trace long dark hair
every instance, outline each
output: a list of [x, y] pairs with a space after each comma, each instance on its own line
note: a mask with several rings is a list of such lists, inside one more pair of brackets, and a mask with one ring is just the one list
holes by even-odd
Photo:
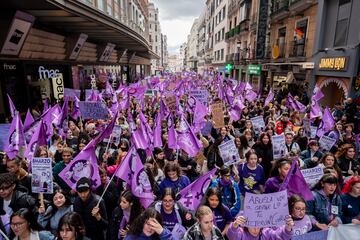
[[37, 231], [42, 230], [41, 226], [40, 226], [35, 217], [33, 213], [33, 212], [26, 208], [22, 208], [12, 214], [10, 218], [10, 223], [11, 223], [13, 218], [16, 216], [20, 217], [26, 220], [29, 224], [29, 226], [30, 230], [35, 231]]
[[75, 231], [75, 234], [76, 240], [82, 240], [85, 235], [85, 226], [81, 217], [78, 213], [74, 212], [69, 212], [62, 217], [59, 222], [57, 231], [58, 239], [61, 240], [62, 240], [60, 233], [60, 230], [61, 232], [63, 226], [66, 225], [73, 231]]
[[[258, 143], [262, 146], [266, 147], [267, 148], [272, 148], [272, 144], [271, 137], [269, 134], [270, 133], [264, 132], [262, 133], [260, 134], [262, 135], [260, 135]], [[263, 139], [266, 135], [269, 139], [269, 141], [267, 145], [266, 146], [263, 142]]]
[[328, 174], [324, 174], [320, 180], [318, 182], [313, 188], [313, 190], [319, 190], [323, 188], [322, 184], [326, 183], [335, 184], [337, 185], [337, 190], [338, 188], [339, 180], [333, 175], [329, 173]]
[[[133, 222], [130, 226], [128, 233], [130, 235], [139, 236], [143, 231], [143, 227], [147, 220], [151, 218], [155, 218], [159, 223], [161, 225], [163, 225], [162, 217], [160, 213], [158, 212], [153, 208], [148, 208], [140, 214]], [[156, 232], [151, 239], [160, 239], [158, 234]]]
[[[62, 194], [65, 198], [65, 200], [64, 207], [68, 207], [72, 204], [70, 199], [68, 191], [65, 191], [61, 189], [57, 189], [56, 191], [55, 189], [53, 196], [52, 194], [53, 198], [54, 198], [54, 197], [57, 193]], [[54, 201], [53, 199], [51, 202], [52, 209], [51, 214], [52, 215], [54, 215], [58, 210], [59, 209], [55, 206]]]
[[275, 177], [280, 175], [279, 172], [279, 167], [280, 169], [283, 165], [288, 164], [291, 166], [292, 162], [290, 160], [283, 158], [278, 160], [277, 160], [274, 165], [271, 171], [271, 177]]
[[130, 214], [129, 220], [129, 224], [131, 224], [136, 218], [136, 217], [140, 215], [143, 210], [143, 208], [140, 202], [139, 198], [132, 194], [132, 192], [128, 190], [127, 190], [123, 192], [119, 200], [119, 202], [121, 201], [121, 197], [125, 198], [128, 203], [132, 204]]
[[218, 197], [219, 203], [216, 209], [220, 210], [221, 214], [223, 215], [225, 211], [225, 208], [222, 203], [222, 193], [219, 189], [215, 187], [210, 187], [212, 188], [208, 188], [206, 192], [203, 200], [203, 204], [202, 205], [208, 206], [211, 210], [210, 204], [208, 199], [212, 196], [214, 195]]

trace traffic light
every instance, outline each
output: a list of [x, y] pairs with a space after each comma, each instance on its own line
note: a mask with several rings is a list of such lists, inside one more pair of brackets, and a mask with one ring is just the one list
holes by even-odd
[[227, 64], [226, 67], [226, 69], [228, 72], [232, 70], [233, 69], [233, 65], [231, 64]]

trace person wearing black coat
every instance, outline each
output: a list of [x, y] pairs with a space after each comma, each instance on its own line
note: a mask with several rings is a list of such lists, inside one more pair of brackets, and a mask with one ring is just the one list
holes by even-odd
[[100, 198], [99, 196], [91, 192], [91, 182], [87, 177], [83, 177], [78, 180], [76, 187], [78, 195], [75, 199], [73, 206], [73, 210], [81, 215], [84, 222], [85, 228], [86, 236], [93, 240], [105, 240], [105, 232], [107, 228], [108, 224], [107, 214], [105, 204], [102, 199], [99, 203]]
[[259, 140], [259, 141], [254, 144], [252, 148], [254, 149], [258, 157], [260, 165], [263, 166], [265, 179], [269, 178], [272, 167], [273, 157], [271, 138], [269, 134], [265, 132], [260, 135]]

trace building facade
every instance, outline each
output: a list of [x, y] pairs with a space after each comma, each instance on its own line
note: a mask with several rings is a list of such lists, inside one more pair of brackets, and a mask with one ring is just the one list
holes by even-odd
[[162, 71], [163, 69], [161, 55], [162, 57], [162, 37], [159, 19], [159, 10], [155, 6], [153, 3], [149, 3], [148, 7], [149, 13], [149, 19], [148, 23], [149, 33], [149, 41], [152, 50], [159, 58], [151, 60], [151, 74], [156, 74], [157, 71]]
[[199, 20], [197, 19], [195, 19], [191, 28], [190, 35], [189, 33], [187, 44], [187, 62], [188, 70], [193, 71], [197, 71], [198, 66], [198, 26]]

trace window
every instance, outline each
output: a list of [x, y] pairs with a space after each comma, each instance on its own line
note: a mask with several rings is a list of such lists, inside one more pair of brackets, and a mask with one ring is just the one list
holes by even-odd
[[107, 14], [111, 16], [113, 16], [113, 7], [112, 0], [107, 0]]
[[225, 36], [225, 28], [222, 28], [221, 33], [221, 39], [224, 40]]
[[157, 32], [157, 24], [155, 24], [155, 32]]
[[104, 11], [104, 4], [103, 0], [97, 0], [97, 7], [99, 10]]
[[224, 49], [221, 49], [221, 60], [224, 60]]
[[307, 36], [306, 37], [307, 32], [308, 22], [308, 18], [306, 18], [301, 20], [300, 20], [296, 22], [295, 26], [294, 35], [294, 40], [297, 42], [304, 42]]
[[155, 37], [155, 42], [158, 42], [158, 39], [156, 34]]
[[157, 21], [157, 14], [155, 14], [155, 21]]
[[[230, 21], [229, 25], [229, 29], [233, 28], [232, 27], [232, 21]], [[235, 23], [235, 25], [236, 25], [236, 24]]]
[[237, 17], [235, 17], [234, 20], [234, 26], [236, 26], [237, 22]]
[[222, 10], [223, 10], [222, 15], [222, 19], [225, 19], [226, 13], [226, 6], [224, 6]]
[[346, 45], [347, 39], [349, 21], [349, 17], [351, 12], [351, 1], [349, 0], [339, 0], [339, 4], [336, 27], [335, 33], [334, 46], [342, 46]]
[[150, 23], [149, 25], [149, 29], [151, 30], [152, 29], [152, 25]]

